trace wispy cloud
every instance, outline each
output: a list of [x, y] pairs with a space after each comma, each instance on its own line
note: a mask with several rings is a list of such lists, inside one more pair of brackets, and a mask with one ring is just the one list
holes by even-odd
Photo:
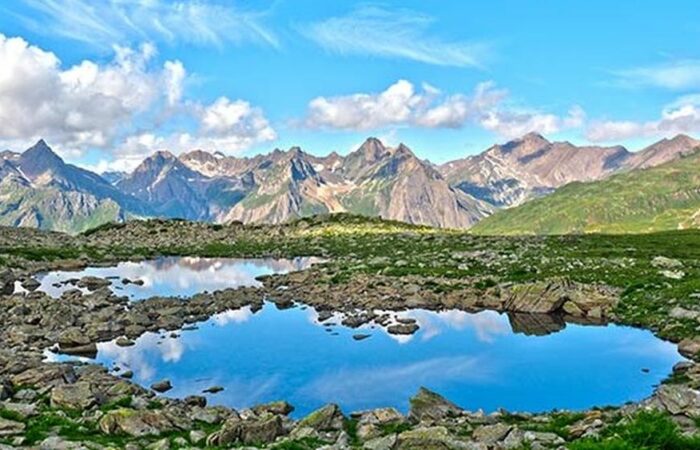
[[192, 0], [172, 2], [163, 0], [22, 0], [32, 10], [30, 15], [19, 15], [9, 7], [4, 8], [14, 14], [28, 27], [39, 33], [49, 33], [97, 46], [110, 47], [115, 44], [130, 44], [147, 40], [158, 42], [170, 42], [183, 41], [195, 44], [220, 46], [226, 43], [256, 42], [274, 47], [279, 47], [278, 37], [263, 23], [265, 12], [241, 10], [228, 5], [200, 0]]
[[446, 41], [429, 32], [435, 20], [431, 16], [408, 10], [390, 10], [374, 6], [366, 6], [357, 9], [346, 15], [333, 17], [305, 26], [302, 33], [322, 47], [332, 52], [343, 54], [367, 55], [411, 60], [434, 65], [464, 67], [483, 67], [491, 51], [490, 46], [482, 42]]
[[636, 67], [612, 72], [618, 84], [628, 87], [655, 87], [674, 90], [679, 90], [700, 88], [700, 59], [684, 59], [650, 66]]

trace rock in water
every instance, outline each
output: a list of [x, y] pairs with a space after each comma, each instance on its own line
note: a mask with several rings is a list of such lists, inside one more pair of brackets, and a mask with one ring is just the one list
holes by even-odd
[[166, 379], [167, 380], [162, 380], [151, 385], [151, 389], [152, 389], [157, 392], [162, 393], [166, 392], [172, 389], [172, 385], [170, 381]]

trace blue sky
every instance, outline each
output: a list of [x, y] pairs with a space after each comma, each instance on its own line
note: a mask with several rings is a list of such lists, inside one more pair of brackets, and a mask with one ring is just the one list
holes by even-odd
[[19, 0], [0, 5], [0, 145], [20, 151], [42, 136], [66, 159], [96, 169], [129, 169], [151, 151], [166, 148], [176, 153], [199, 147], [242, 156], [297, 145], [313, 153], [348, 152], [369, 136], [378, 136], [390, 144], [404, 142], [420, 156], [438, 163], [471, 154], [534, 130], [551, 139], [566, 139], [577, 143], [624, 144], [635, 149], [663, 137], [700, 132], [700, 11], [694, 1], [575, 2], [498, 0], [487, 2], [371, 2], [291, 0], [266, 1], [64, 0]]

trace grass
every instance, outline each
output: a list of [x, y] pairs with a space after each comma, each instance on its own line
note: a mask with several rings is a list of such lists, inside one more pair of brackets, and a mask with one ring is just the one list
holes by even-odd
[[569, 450], [695, 450], [700, 449], [700, 437], [688, 437], [681, 434], [676, 424], [664, 414], [654, 411], [652, 412], [642, 412], [634, 417], [627, 423], [607, 428], [603, 436], [597, 439], [585, 439], [569, 444]]
[[646, 233], [654, 231], [698, 227], [695, 215], [700, 206], [700, 153], [696, 152], [678, 160], [648, 169], [618, 174], [603, 180], [585, 183], [577, 182], [561, 187], [551, 195], [530, 201], [518, 207], [501, 211], [482, 221], [472, 229], [477, 234], [555, 234], [582, 232], [629, 233]]

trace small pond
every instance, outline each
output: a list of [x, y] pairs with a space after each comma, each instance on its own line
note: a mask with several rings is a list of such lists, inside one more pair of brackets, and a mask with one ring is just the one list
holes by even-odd
[[[164, 257], [159, 259], [136, 262], [123, 262], [114, 266], [92, 267], [74, 271], [56, 271], [40, 273], [35, 277], [42, 285], [37, 289], [57, 298], [66, 290], [75, 289], [77, 280], [86, 276], [92, 276], [109, 279], [111, 283], [110, 289], [117, 294], [127, 296], [134, 301], [156, 296], [169, 296], [188, 297], [201, 292], [248, 286], [258, 286], [262, 284], [255, 279], [260, 276], [302, 270], [315, 263], [320, 262], [319, 258], [305, 257], [290, 259], [242, 259], [186, 257]], [[22, 289], [18, 282], [17, 291]]]
[[[193, 329], [174, 333], [146, 333], [131, 347], [120, 347], [113, 343], [99, 343], [97, 361], [107, 367], [133, 371], [134, 381], [146, 386], [167, 377], [175, 387], [164, 395], [178, 397], [201, 393], [211, 386], [223, 386], [223, 392], [207, 395], [210, 403], [240, 408], [284, 398], [296, 407], [296, 418], [331, 401], [339, 404], [346, 412], [391, 405], [405, 412], [408, 408], [408, 399], [423, 385], [468, 409], [493, 411], [501, 407], [514, 411], [541, 411], [555, 409], [582, 409], [598, 405], [618, 405], [646, 397], [670, 373], [673, 365], [682, 360], [673, 344], [659, 340], [648, 331], [621, 326], [588, 326], [569, 324], [549, 316], [511, 316], [488, 311], [478, 313], [415, 310], [398, 313], [399, 317], [416, 319], [421, 328], [414, 335], [390, 335], [384, 328], [370, 324], [354, 330], [338, 325], [342, 317], [334, 317], [319, 324], [317, 312], [302, 305], [282, 311], [269, 302], [255, 314], [248, 308], [218, 314]], [[302, 269], [314, 261], [307, 259], [283, 261], [261, 260], [227, 260], [191, 258], [165, 258], [150, 262], [124, 263], [112, 268], [90, 268], [80, 272], [45, 274], [41, 280], [43, 288], [50, 292], [53, 284], [64, 278], [92, 275], [145, 280], [143, 286], [123, 286], [123, 292], [137, 299], [155, 295], [191, 295], [200, 291], [255, 284], [256, 275]], [[48, 352], [49, 359], [67, 359]], [[357, 341], [357, 333], [370, 335]]]

